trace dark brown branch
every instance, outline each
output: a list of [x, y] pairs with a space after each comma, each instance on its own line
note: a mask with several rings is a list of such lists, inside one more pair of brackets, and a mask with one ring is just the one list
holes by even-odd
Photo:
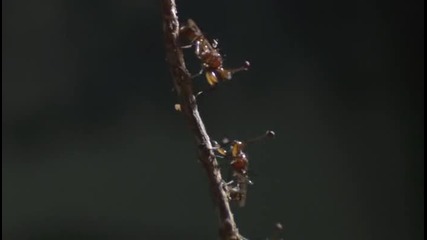
[[182, 112], [187, 120], [190, 128], [195, 137], [198, 147], [199, 158], [207, 174], [211, 191], [219, 217], [219, 234], [221, 239], [228, 240], [237, 240], [242, 239], [236, 226], [229, 204], [227, 192], [219, 168], [218, 163], [212, 150], [211, 142], [198, 111], [196, 100], [193, 94], [191, 77], [186, 67], [182, 51], [178, 42], [179, 26], [176, 7], [174, 0], [162, 0], [163, 31], [165, 35], [166, 57], [173, 79], [176, 91], [178, 95]]

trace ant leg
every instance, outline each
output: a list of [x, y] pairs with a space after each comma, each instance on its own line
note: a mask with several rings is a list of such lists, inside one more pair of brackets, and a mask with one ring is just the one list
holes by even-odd
[[205, 90], [201, 91], [200, 91], [196, 94], [196, 98], [200, 96], [204, 93], [211, 92], [216, 89], [216, 86], [213, 86]]
[[196, 56], [200, 56], [201, 49], [200, 45], [200, 41], [196, 41], [195, 44], [195, 52]]
[[248, 177], [247, 180], [248, 184], [253, 185], [254, 184]]
[[225, 183], [227, 186], [233, 184], [234, 182], [234, 180], [232, 180], [230, 181]]
[[215, 48], [217, 48], [219, 43], [218, 39], [213, 39], [212, 44], [211, 44], [213, 48], [217, 49]]
[[203, 74], [204, 70], [203, 68], [196, 74], [191, 76], [191, 78], [195, 78], [198, 77]]
[[191, 75], [192, 80], [194, 78], [196, 78], [202, 75], [201, 73], [196, 73], [198, 74]]
[[191, 45], [184, 45], [180, 47], [183, 49], [187, 49], [192, 47], [194, 45], [189, 44]]

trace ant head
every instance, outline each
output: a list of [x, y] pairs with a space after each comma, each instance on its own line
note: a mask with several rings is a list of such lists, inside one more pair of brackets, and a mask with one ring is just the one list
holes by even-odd
[[228, 155], [227, 154], [227, 151], [223, 148], [221, 146], [218, 142], [213, 140], [212, 143], [213, 148], [220, 154], [224, 156]]
[[221, 67], [216, 70], [218, 72], [222, 79], [231, 80], [232, 76], [232, 74], [233, 72], [229, 70], [225, 69]]
[[244, 144], [240, 141], [234, 140], [236, 141], [233, 141], [231, 145], [232, 150], [232, 154], [235, 158], [236, 157], [241, 154], [242, 154], [243, 148], [244, 148]]
[[215, 73], [214, 71], [206, 71], [205, 76], [209, 85], [213, 86], [217, 84], [218, 82], [218, 78]]

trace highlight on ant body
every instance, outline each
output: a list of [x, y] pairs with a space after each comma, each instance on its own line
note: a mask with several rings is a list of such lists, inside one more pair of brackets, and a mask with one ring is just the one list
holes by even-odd
[[243, 66], [238, 68], [232, 69], [228, 69], [223, 67], [223, 58], [219, 52], [217, 40], [213, 40], [212, 45], [203, 34], [195, 22], [190, 18], [185, 25], [180, 28], [180, 39], [185, 41], [189, 41], [192, 45], [182, 46], [182, 48], [188, 48], [194, 46], [195, 54], [202, 63], [202, 68], [200, 72], [192, 77], [200, 76], [205, 71], [205, 76], [207, 81], [209, 85], [213, 87], [221, 80], [230, 80], [233, 74], [237, 72], [248, 70], [250, 63], [246, 60]]
[[[241, 208], [245, 205], [247, 193], [247, 188], [248, 184], [253, 184], [249, 177], [248, 173], [249, 167], [249, 162], [247, 157], [244, 151], [247, 145], [250, 143], [256, 142], [264, 139], [276, 137], [274, 131], [267, 131], [266, 133], [258, 137], [245, 141], [235, 140], [231, 142], [226, 138], [222, 140], [222, 145], [215, 141], [213, 141], [213, 148], [216, 152], [222, 158], [227, 158], [231, 160], [230, 164], [232, 172], [232, 180], [226, 184], [228, 188], [231, 200], [236, 201]], [[226, 150], [226, 145], [229, 145], [229, 150]]]

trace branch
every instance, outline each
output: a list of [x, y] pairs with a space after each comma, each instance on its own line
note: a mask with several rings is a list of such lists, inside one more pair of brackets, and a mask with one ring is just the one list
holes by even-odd
[[191, 76], [185, 65], [183, 54], [178, 40], [179, 32], [179, 25], [176, 7], [174, 0], [162, 0], [162, 8], [163, 28], [165, 36], [166, 60], [168, 62], [173, 79], [176, 91], [178, 95], [182, 113], [183, 113], [193, 134], [194, 134], [198, 147], [198, 152], [199, 158], [207, 174], [210, 186], [211, 192], [219, 218], [219, 234], [221, 239], [226, 240], [238, 240], [242, 239], [239, 233], [230, 208], [227, 190], [224, 184], [217, 161], [213, 152], [210, 139], [207, 133], [202, 120], [199, 114], [196, 100], [193, 94]]

